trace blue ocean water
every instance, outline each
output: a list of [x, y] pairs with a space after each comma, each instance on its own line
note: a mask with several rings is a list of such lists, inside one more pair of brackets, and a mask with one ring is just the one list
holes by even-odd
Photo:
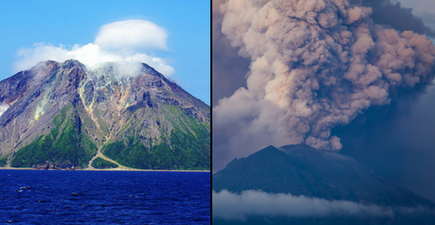
[[60, 171], [16, 170], [0, 170], [0, 224], [122, 224], [210, 224], [210, 173], [204, 172], [161, 172], [117, 171]]

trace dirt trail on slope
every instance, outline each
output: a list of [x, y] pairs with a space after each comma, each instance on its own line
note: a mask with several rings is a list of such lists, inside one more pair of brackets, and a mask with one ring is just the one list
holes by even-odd
[[[105, 138], [104, 144], [97, 150], [97, 154], [89, 161], [88, 166], [85, 170], [93, 170], [97, 169], [93, 167], [92, 164], [95, 159], [99, 157], [105, 160], [113, 163], [117, 165], [119, 167], [116, 169], [122, 169], [120, 170], [126, 169], [130, 170], [133, 169], [133, 168], [122, 165], [116, 161], [105, 156], [101, 151], [102, 149], [105, 145], [107, 143], [112, 139], [112, 132], [109, 133], [109, 136], [106, 136], [102, 130], [98, 121], [91, 112], [87, 110], [87, 111], [90, 115], [91, 118], [96, 125], [101, 134], [103, 134]], [[120, 122], [119, 126], [122, 127], [125, 123], [125, 121], [120, 119], [119, 124]], [[120, 113], [118, 113], [118, 118], [120, 115]]]
[[[97, 169], [93, 167], [92, 164], [95, 159], [99, 157], [105, 160], [115, 164], [118, 166], [118, 169], [132, 169], [132, 168], [122, 165], [116, 161], [112, 159], [111, 159], [104, 155], [101, 151], [102, 149], [105, 145], [103, 144], [99, 149], [98, 147], [97, 154], [89, 161], [88, 166], [85, 170], [95, 170]], [[108, 143], [111, 138], [111, 136], [107, 137], [108, 136], [105, 136], [106, 142], [104, 143]]]
[[118, 169], [132, 169], [129, 167], [125, 167], [127, 166], [122, 165], [116, 161], [109, 158], [102, 153], [101, 152], [101, 148], [99, 148], [96, 155], [89, 161], [87, 170], [93, 170], [97, 169], [93, 167], [92, 164], [95, 159], [99, 157], [105, 160], [115, 164], [118, 166]]

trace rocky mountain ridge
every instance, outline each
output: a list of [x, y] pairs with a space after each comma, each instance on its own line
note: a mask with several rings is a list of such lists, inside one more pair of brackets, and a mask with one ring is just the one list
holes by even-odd
[[213, 175], [213, 190], [217, 192], [224, 190], [240, 195], [243, 191], [254, 190], [272, 194], [290, 194], [296, 197], [301, 196], [313, 199], [323, 199], [329, 201], [349, 201], [368, 206], [377, 206], [392, 209], [409, 209], [405, 211], [395, 211], [395, 215], [387, 216], [356, 216], [334, 215], [323, 217], [281, 217], [253, 216], [241, 221], [224, 220], [220, 218], [212, 221], [217, 224], [338, 224], [433, 224], [435, 220], [435, 203], [428, 200], [376, 174], [351, 158], [332, 151], [316, 149], [304, 144], [278, 147], [269, 146], [245, 158], [235, 159], [224, 168]]
[[81, 168], [87, 167], [96, 156], [104, 156], [115, 161], [121, 166], [146, 169], [208, 169], [210, 158], [210, 107], [191, 95], [146, 64], [142, 64], [139, 74], [132, 76], [121, 76], [117, 73], [115, 64], [107, 64], [95, 70], [90, 71], [82, 64], [75, 60], [68, 60], [62, 63], [51, 61], [42, 62], [29, 70], [20, 72], [11, 77], [0, 82], [0, 104], [7, 108], [0, 116], [0, 157], [9, 165], [17, 167], [33, 167], [48, 163], [63, 167], [73, 166]]

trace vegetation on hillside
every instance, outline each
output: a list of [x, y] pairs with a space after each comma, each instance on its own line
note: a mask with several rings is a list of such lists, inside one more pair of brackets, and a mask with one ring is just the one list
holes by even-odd
[[[103, 153], [114, 160], [126, 166], [141, 169], [196, 170], [210, 170], [210, 140], [209, 125], [189, 116], [178, 107], [170, 105], [165, 105], [164, 114], [172, 128], [170, 132], [160, 128], [163, 135], [154, 140], [154, 145], [146, 142], [145, 138], [138, 130], [143, 129], [138, 121], [131, 120], [126, 127], [121, 130], [121, 138], [107, 144], [102, 149]], [[74, 107], [69, 106], [63, 109], [53, 120], [53, 127], [49, 133], [42, 135], [35, 141], [25, 146], [15, 153], [11, 165], [15, 167], [39, 167], [48, 165], [63, 168], [73, 167], [82, 168], [86, 167], [89, 161], [98, 149], [85, 133], [84, 125]], [[98, 157], [91, 165], [95, 168], [113, 168], [117, 166]]]
[[6, 166], [7, 162], [7, 156], [1, 156], [0, 159], [0, 167], [2, 167]]
[[92, 163], [92, 167], [96, 168], [97, 169], [101, 169], [116, 168], [119, 166], [111, 162], [105, 160], [99, 157], [95, 159]]
[[14, 167], [29, 167], [44, 166], [48, 164], [58, 167], [77, 167], [81, 168], [86, 167], [89, 161], [96, 152], [97, 148], [94, 144], [84, 133], [82, 129], [81, 119], [74, 113], [72, 107], [65, 107], [59, 114], [54, 117], [53, 124], [54, 126], [50, 133], [41, 136], [35, 141], [17, 151], [14, 155], [11, 165]]
[[130, 167], [144, 169], [160, 169], [183, 170], [206, 170], [210, 169], [210, 134], [205, 125], [197, 120], [188, 116], [177, 107], [173, 106], [167, 106], [169, 110], [167, 118], [170, 118], [171, 123], [174, 127], [169, 135], [169, 140], [161, 139], [159, 144], [149, 147], [142, 145], [140, 137], [127, 136], [125, 141], [119, 141], [108, 144], [103, 149], [104, 154], [122, 164]]

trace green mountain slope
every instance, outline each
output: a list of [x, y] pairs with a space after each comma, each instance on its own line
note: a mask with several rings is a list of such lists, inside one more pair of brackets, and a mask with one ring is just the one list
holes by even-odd
[[74, 111], [73, 107], [66, 107], [53, 119], [53, 127], [49, 133], [42, 135], [37, 139], [19, 150], [15, 153], [11, 165], [14, 167], [41, 167], [47, 164], [55, 165], [59, 167], [85, 167], [97, 150], [96, 146], [85, 133], [81, 118]]
[[88, 71], [79, 61], [69, 60], [62, 63], [49, 61], [42, 63], [28, 71], [24, 71], [0, 82], [0, 104], [9, 106], [0, 116], [0, 157], [10, 167], [39, 167], [48, 165], [63, 168], [74, 167], [83, 168], [92, 167], [93, 161], [102, 156], [114, 161], [124, 167], [147, 169], [193, 169], [208, 170], [210, 166], [210, 136], [209, 107], [144, 63], [140, 75], [129, 77], [121, 77], [113, 73], [112, 64], [108, 64], [95, 71]]

